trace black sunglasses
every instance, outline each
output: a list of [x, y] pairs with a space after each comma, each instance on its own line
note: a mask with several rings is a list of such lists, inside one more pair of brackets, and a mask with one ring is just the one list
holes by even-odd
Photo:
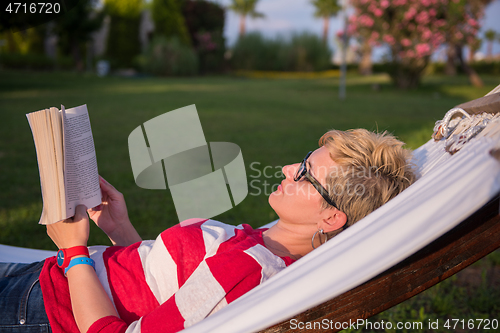
[[307, 169], [307, 160], [312, 153], [312, 151], [310, 151], [303, 160], [298, 169], [294, 177], [294, 181], [299, 181], [305, 177], [315, 188], [325, 200], [329, 204], [334, 207], [338, 209], [338, 208], [334, 201], [329, 197], [328, 192], [319, 182], [319, 181], [314, 178]]

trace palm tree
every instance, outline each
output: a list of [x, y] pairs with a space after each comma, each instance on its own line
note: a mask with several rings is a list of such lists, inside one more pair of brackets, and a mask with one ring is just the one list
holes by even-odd
[[326, 45], [328, 39], [329, 21], [331, 17], [336, 15], [341, 9], [336, 0], [311, 0], [311, 2], [316, 8], [314, 15], [317, 17], [323, 18], [323, 41]]
[[264, 17], [264, 14], [260, 13], [255, 10], [256, 5], [259, 0], [232, 0], [232, 3], [229, 7], [229, 9], [240, 15], [240, 28], [239, 35], [242, 36], [245, 34], [246, 16], [249, 16], [253, 18], [260, 18]]
[[491, 58], [492, 56], [493, 42], [495, 41], [496, 37], [496, 33], [494, 30], [490, 29], [486, 31], [484, 35], [485, 39], [488, 41], [487, 52], [487, 58]]

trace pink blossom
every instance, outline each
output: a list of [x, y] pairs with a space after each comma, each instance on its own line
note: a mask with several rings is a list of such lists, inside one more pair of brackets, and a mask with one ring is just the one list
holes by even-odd
[[373, 31], [370, 36], [369, 39], [370, 43], [374, 43], [375, 42], [379, 39], [380, 35], [378, 32], [374, 31]]
[[390, 4], [388, 0], [383, 0], [380, 2], [380, 6], [385, 9], [389, 7]]
[[435, 17], [437, 15], [437, 11], [433, 8], [430, 8], [428, 12], [430, 16]]
[[434, 25], [437, 29], [438, 28], [442, 27], [446, 25], [446, 21], [444, 19], [441, 19], [437, 20], [435, 23], [434, 21]]
[[429, 23], [429, 16], [428, 12], [424, 11], [418, 14], [415, 19], [418, 23], [424, 25], [428, 23]]
[[422, 35], [422, 39], [426, 41], [430, 39], [432, 37], [432, 33], [431, 30], [427, 29], [423, 31]]
[[469, 18], [467, 22], [470, 26], [474, 27], [477, 27], [478, 26], [478, 22], [475, 20], [471, 18], [470, 19]]
[[407, 38], [405, 38], [401, 40], [401, 44], [405, 47], [407, 47], [411, 45], [413, 43]]
[[422, 57], [430, 54], [431, 48], [429, 44], [425, 43], [421, 43], [417, 45], [416, 45], [415, 49], [419, 57]]
[[352, 36], [356, 35], [357, 31], [357, 27], [355, 25], [351, 24], [349, 24], [347, 30], [347, 34], [348, 36]]
[[373, 11], [373, 12], [376, 17], [381, 17], [383, 14], [383, 10], [379, 8], [375, 8]]
[[455, 38], [459, 40], [461, 40], [463, 38], [463, 34], [460, 32], [456, 32], [455, 34]]
[[431, 39], [431, 43], [436, 47], [445, 42], [445, 37], [443, 33], [439, 32], [435, 33], [434, 33]]
[[410, 20], [417, 14], [417, 10], [413, 7], [410, 7], [408, 11], [404, 14], [404, 16], [406, 20]]
[[358, 19], [359, 23], [367, 27], [372, 27], [374, 23], [374, 20], [370, 17], [367, 15], [361, 15]]
[[390, 35], [384, 35], [383, 38], [384, 41], [390, 45], [394, 45], [395, 41], [394, 37]]
[[412, 58], [415, 58], [415, 54], [416, 55], [414, 51], [412, 50], [408, 50], [405, 55], [405, 56], [402, 57]]

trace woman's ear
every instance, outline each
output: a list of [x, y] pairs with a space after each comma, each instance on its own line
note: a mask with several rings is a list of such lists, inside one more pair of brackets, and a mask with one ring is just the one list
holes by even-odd
[[320, 222], [319, 229], [323, 229], [325, 233], [341, 229], [347, 222], [347, 218], [346, 214], [339, 210], [334, 208], [330, 209], [325, 209], [322, 214], [322, 219]]

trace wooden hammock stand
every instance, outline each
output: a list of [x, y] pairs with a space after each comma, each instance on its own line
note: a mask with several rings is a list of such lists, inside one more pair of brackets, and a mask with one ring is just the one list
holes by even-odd
[[[298, 322], [321, 322], [325, 320], [336, 322], [355, 322], [359, 319], [366, 319], [402, 302], [446, 279], [500, 247], [500, 217], [499, 212], [500, 192], [478, 211], [451, 230], [408, 258], [365, 283], [347, 292], [276, 325], [262, 331], [268, 333], [291, 332], [290, 320], [294, 318]], [[478, 114], [483, 112], [496, 113], [500, 111], [500, 93], [487, 96], [457, 106], [465, 110], [470, 114]], [[499, 159], [497, 150], [495, 157]], [[306, 330], [310, 332], [315, 330]]]

